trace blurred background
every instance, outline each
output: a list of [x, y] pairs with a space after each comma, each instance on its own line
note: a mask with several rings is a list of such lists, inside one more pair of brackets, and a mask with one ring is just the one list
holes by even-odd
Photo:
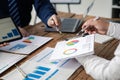
[[[89, 15], [98, 16], [108, 18], [120, 18], [120, 0], [95, 0], [94, 4], [89, 13], [87, 14]], [[72, 13], [79, 14], [83, 14], [87, 8], [91, 3], [93, 0], [50, 0], [53, 5], [57, 11]], [[32, 19], [30, 23], [30, 24], [34, 24], [34, 22], [36, 18], [35, 14], [36, 16], [36, 14], [34, 10], [34, 7], [33, 10], [31, 14], [32, 14]], [[39, 17], [38, 19], [37, 17], [36, 23], [40, 21]]]

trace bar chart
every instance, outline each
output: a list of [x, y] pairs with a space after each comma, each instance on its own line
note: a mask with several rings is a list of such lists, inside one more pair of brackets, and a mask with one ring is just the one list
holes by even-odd
[[5, 34], [7, 35], [3, 35], [2, 38], [3, 39], [12, 38], [10, 37], [18, 36], [19, 35], [19, 31], [18, 33], [17, 29], [13, 29], [9, 32]]
[[17, 28], [16, 25], [15, 25], [10, 17], [6, 18], [0, 19], [0, 39], [1, 43], [3, 41], [8, 41], [8, 40], [20, 38], [21, 34], [20, 36], [20, 33]]
[[36, 68], [32, 73], [28, 74], [24, 80], [34, 80], [39, 79], [43, 76], [49, 71], [50, 71], [50, 68], [42, 66], [40, 66], [36, 67]]

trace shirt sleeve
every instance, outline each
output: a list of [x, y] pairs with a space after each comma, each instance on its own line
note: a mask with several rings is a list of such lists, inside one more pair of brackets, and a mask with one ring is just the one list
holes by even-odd
[[57, 14], [56, 11], [53, 6], [50, 2], [50, 0], [34, 0], [34, 3], [35, 9], [37, 13], [37, 16], [42, 20], [43, 24], [44, 22], [47, 26], [47, 22], [50, 17], [54, 14]]
[[120, 39], [120, 24], [118, 23], [113, 23], [111, 21], [108, 29], [107, 35], [115, 38]]
[[[115, 56], [110, 60], [105, 59], [101, 57], [99, 57], [95, 55], [90, 55], [78, 57], [75, 58], [79, 61], [77, 62], [79, 62], [83, 65], [86, 71], [86, 73], [87, 73], [92, 76], [95, 80], [120, 80], [120, 46], [119, 44], [115, 52]], [[120, 29], [120, 24], [114, 23], [110, 23], [110, 24], [107, 35], [109, 35], [118, 39], [120, 39], [120, 31], [119, 33]]]

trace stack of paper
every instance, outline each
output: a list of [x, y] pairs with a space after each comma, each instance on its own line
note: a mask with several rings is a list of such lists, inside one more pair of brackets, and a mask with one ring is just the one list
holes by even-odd
[[25, 55], [12, 54], [8, 53], [0, 52], [0, 74], [6, 70], [13, 65], [25, 57], [27, 56]]
[[102, 44], [114, 39], [115, 38], [105, 35], [95, 34], [95, 42], [100, 43]]
[[78, 67], [80, 67], [80, 64], [74, 59], [70, 59], [62, 61], [63, 60], [55, 61], [49, 61], [49, 59], [54, 49], [52, 48], [50, 48], [48, 47], [37, 55], [35, 56], [31, 59], [26, 62], [19, 67], [25, 72], [27, 77], [26, 78], [22, 76], [22, 74], [16, 69], [4, 76], [2, 78], [6, 80], [66, 80], [75, 72]]
[[[0, 73], [4, 72], [6, 70], [13, 65], [22, 59], [28, 55], [26, 54], [29, 54], [46, 43], [52, 39], [51, 37], [44, 37], [32, 35], [29, 36], [24, 38], [23, 39], [12, 42], [7, 46], [3, 47], [0, 48], [0, 50], [5, 51], [6, 51], [6, 52], [0, 52], [0, 62], [1, 60], [0, 65]], [[5, 53], [7, 52], [8, 52], [9, 53]]]
[[93, 54], [94, 50], [94, 35], [88, 35], [88, 36], [76, 38], [75, 39], [71, 39], [68, 41], [62, 41], [57, 43], [55, 47], [55, 50], [54, 50], [50, 59], [50, 60], [54, 60], [52, 61], [57, 60], [63, 59], [61, 60], [66, 59], [73, 58], [77, 56], [80, 56]]

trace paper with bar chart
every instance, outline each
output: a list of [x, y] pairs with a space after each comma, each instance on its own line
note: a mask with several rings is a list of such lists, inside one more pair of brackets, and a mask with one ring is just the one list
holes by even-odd
[[68, 79], [76, 70], [77, 69], [81, 66], [80, 65], [75, 59], [69, 59], [64, 61], [60, 60], [51, 62], [50, 60], [49, 62], [49, 59], [54, 49], [49, 47], [48, 47], [35, 56], [20, 66], [21, 69], [25, 72], [27, 77], [23, 77], [21, 73], [16, 70], [18, 69], [16, 69], [2, 77], [5, 80], [68, 80]]
[[50, 59], [51, 60], [55, 60], [66, 59], [73, 58], [77, 56], [81, 56], [86, 55], [93, 54], [94, 50], [94, 35], [87, 35], [89, 36], [82, 37], [71, 39], [67, 41], [62, 41], [57, 43], [55, 47], [55, 50], [54, 50]]
[[0, 50], [4, 50], [5, 51], [17, 53], [24, 54], [29, 54], [35, 50], [43, 45], [49, 41], [53, 39], [50, 37], [46, 37], [33, 35], [29, 35], [31, 36], [25, 37], [23, 39], [11, 42], [8, 46], [2, 47], [1, 46]]

